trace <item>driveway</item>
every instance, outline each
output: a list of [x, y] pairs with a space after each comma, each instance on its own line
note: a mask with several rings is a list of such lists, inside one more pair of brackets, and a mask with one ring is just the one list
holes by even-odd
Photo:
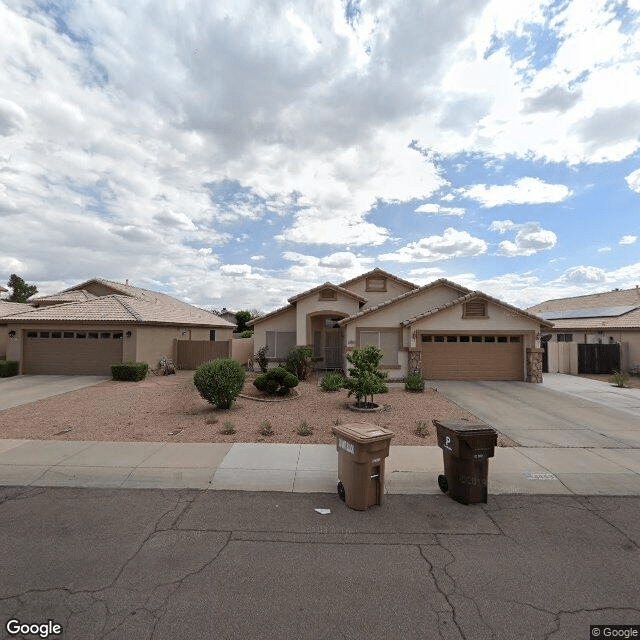
[[2, 410], [54, 396], [97, 384], [112, 378], [105, 376], [73, 375], [68, 376], [60, 375], [27, 375], [0, 379], [0, 410]]
[[521, 382], [465, 381], [430, 381], [429, 386], [434, 387], [445, 397], [466, 409], [522, 446], [535, 447], [640, 448], [640, 389], [619, 389], [608, 384], [578, 377], [560, 374], [545, 374], [544, 384], [533, 384]]

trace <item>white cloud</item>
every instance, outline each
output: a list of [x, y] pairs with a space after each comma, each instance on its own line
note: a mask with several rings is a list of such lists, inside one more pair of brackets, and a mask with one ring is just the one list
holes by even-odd
[[421, 205], [414, 210], [414, 212], [419, 213], [437, 214], [442, 215], [458, 216], [462, 216], [466, 213], [464, 208], [443, 207], [440, 205], [433, 203], [426, 203]]
[[610, 252], [612, 250], [611, 247], [607, 246], [603, 247], [597, 249], [598, 252], [602, 253], [606, 252]]
[[378, 260], [389, 261], [395, 261], [403, 263], [414, 262], [429, 262], [454, 258], [478, 256], [486, 252], [487, 246], [486, 241], [471, 235], [466, 231], [460, 231], [450, 227], [446, 229], [441, 236], [436, 235], [423, 238], [416, 242], [412, 242], [394, 252], [380, 255]]
[[640, 169], [638, 169], [628, 175], [627, 175], [625, 179], [630, 189], [636, 192], [640, 193]]
[[241, 264], [227, 264], [220, 267], [220, 273], [224, 275], [236, 276], [249, 277], [256, 274], [253, 274], [251, 265]]
[[320, 257], [288, 251], [283, 253], [282, 257], [286, 260], [296, 264], [287, 270], [287, 276], [306, 284], [298, 292], [317, 285], [324, 281], [329, 281], [336, 283], [350, 279], [371, 269], [372, 260], [348, 251], [344, 252], [338, 252]]
[[634, 244], [637, 240], [637, 236], [633, 235], [625, 235], [620, 239], [619, 244], [622, 245], [629, 245]]
[[526, 256], [531, 256], [541, 251], [553, 248], [557, 242], [557, 235], [552, 231], [541, 228], [539, 223], [535, 222], [531, 222], [516, 225], [510, 221], [495, 221], [490, 228], [492, 230], [498, 230], [501, 234], [508, 230], [513, 230], [518, 229], [514, 242], [508, 241], [502, 241], [499, 245], [499, 254], [507, 257]]
[[561, 202], [570, 196], [572, 192], [567, 186], [559, 184], [549, 184], [537, 178], [526, 177], [518, 179], [513, 185], [494, 185], [478, 184], [458, 190], [460, 196], [477, 200], [483, 207], [488, 208], [509, 204], [530, 204], [553, 203]]
[[560, 279], [575, 284], [597, 284], [606, 282], [607, 278], [607, 275], [604, 269], [592, 266], [577, 266], [566, 270]]

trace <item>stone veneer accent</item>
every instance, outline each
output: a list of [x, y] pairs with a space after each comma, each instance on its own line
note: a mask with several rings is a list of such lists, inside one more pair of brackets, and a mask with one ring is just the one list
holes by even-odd
[[544, 348], [526, 348], [526, 358], [527, 374], [526, 381], [532, 383], [542, 383], [543, 379], [543, 358]]

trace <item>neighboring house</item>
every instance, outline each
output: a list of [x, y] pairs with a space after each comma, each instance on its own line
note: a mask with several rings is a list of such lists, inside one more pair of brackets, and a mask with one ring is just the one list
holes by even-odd
[[217, 315], [233, 325], [237, 328], [237, 324], [236, 313], [223, 308], [220, 312], [212, 311]]
[[602, 357], [606, 356], [607, 349], [588, 348], [577, 345], [619, 345], [610, 349], [614, 357], [618, 353], [617, 360], [609, 361], [601, 368], [603, 372], [610, 373], [612, 369], [627, 371], [640, 367], [640, 286], [632, 289], [611, 291], [574, 297], [549, 300], [531, 307], [527, 310], [552, 322], [555, 327], [545, 332], [542, 343], [545, 350], [545, 367], [549, 372], [572, 373], [591, 373], [594, 366], [588, 353], [602, 352]]
[[0, 286], [0, 293], [7, 292], [8, 290], [2, 286]]
[[348, 370], [346, 353], [372, 343], [381, 348], [384, 354], [382, 366], [390, 371], [390, 379], [397, 379], [419, 369], [427, 379], [468, 379], [541, 381], [542, 351], [539, 347], [540, 330], [549, 330], [552, 324], [527, 312], [484, 294], [443, 279], [421, 287], [378, 268], [338, 285], [327, 282], [290, 298], [287, 305], [248, 323], [254, 328], [254, 349], [268, 346], [267, 356], [273, 360], [284, 360], [291, 346], [310, 346], [319, 368]]
[[176, 359], [176, 340], [227, 340], [232, 338], [233, 325], [213, 314], [178, 300], [165, 294], [107, 280], [95, 278], [53, 295], [30, 299], [29, 311], [10, 314], [2, 319], [4, 335], [8, 336], [7, 358], [19, 361], [21, 374], [85, 374], [108, 375], [112, 363], [131, 361], [147, 362], [152, 368], [156, 367], [161, 357]]
[[34, 308], [26, 303], [15, 303], [0, 299], [0, 359], [4, 359], [7, 353], [8, 333], [6, 317], [30, 311]]

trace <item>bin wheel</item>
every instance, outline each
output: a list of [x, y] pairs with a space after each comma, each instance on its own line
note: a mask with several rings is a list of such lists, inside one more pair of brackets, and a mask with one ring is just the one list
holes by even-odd
[[337, 490], [339, 498], [343, 501], [345, 501], [346, 494], [345, 493], [345, 489], [343, 484], [340, 480], [337, 485]]
[[446, 475], [442, 474], [438, 476], [438, 484], [441, 491], [445, 493], [447, 492], [449, 488], [448, 481]]

